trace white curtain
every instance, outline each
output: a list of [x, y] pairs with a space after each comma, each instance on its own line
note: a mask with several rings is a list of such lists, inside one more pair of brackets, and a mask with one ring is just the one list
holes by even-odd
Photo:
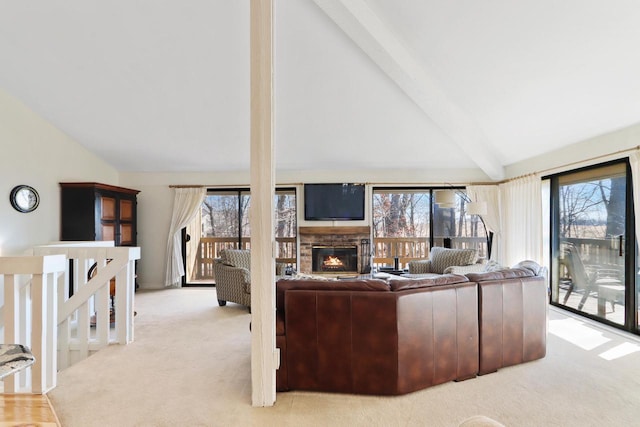
[[543, 255], [542, 212], [542, 196], [541, 179], [536, 175], [529, 175], [499, 185], [502, 211], [501, 226], [502, 239], [499, 249], [498, 260], [502, 265], [512, 266], [521, 261], [529, 259], [542, 264]]
[[181, 283], [181, 277], [185, 274], [181, 249], [181, 230], [194, 218], [203, 202], [206, 195], [206, 188], [202, 187], [195, 188], [175, 188], [175, 193], [173, 211], [171, 223], [169, 231], [166, 258], [166, 265], [165, 286], [169, 287], [173, 286], [178, 287]]
[[481, 216], [489, 232], [493, 232], [493, 238], [491, 259], [497, 260], [498, 249], [502, 235], [501, 230], [500, 209], [500, 193], [498, 185], [483, 185], [479, 186], [466, 186], [466, 192], [472, 202], [485, 202], [487, 205], [487, 213]]
[[629, 160], [632, 173], [633, 204], [634, 208], [635, 218], [635, 226], [636, 242], [640, 237], [640, 167], [640, 155], [637, 150], [629, 154]]

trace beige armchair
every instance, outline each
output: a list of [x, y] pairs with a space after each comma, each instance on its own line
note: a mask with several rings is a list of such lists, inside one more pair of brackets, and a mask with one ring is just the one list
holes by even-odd
[[429, 260], [424, 260], [410, 261], [408, 264], [410, 274], [445, 274], [449, 273], [464, 274], [472, 272], [479, 272], [483, 271], [485, 266], [482, 264], [477, 264], [478, 255], [476, 249], [453, 249], [438, 247], [432, 247]]
[[[225, 306], [228, 301], [246, 306], [251, 308], [251, 285], [250, 262], [250, 250], [225, 249], [220, 251], [220, 258], [215, 259], [213, 265], [216, 284], [217, 299], [220, 306]], [[285, 264], [281, 263], [276, 263], [276, 275], [284, 275]]]
[[228, 301], [243, 305], [250, 308], [251, 304], [250, 252], [246, 250], [224, 249], [220, 253], [220, 258], [215, 259], [213, 265], [216, 283], [216, 291], [219, 306], [225, 306]]

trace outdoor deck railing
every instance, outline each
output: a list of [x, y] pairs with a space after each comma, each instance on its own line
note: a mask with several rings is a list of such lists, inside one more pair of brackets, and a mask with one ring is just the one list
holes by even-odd
[[572, 244], [577, 248], [584, 264], [601, 265], [624, 265], [624, 256], [620, 256], [619, 249], [620, 242], [618, 238], [608, 239], [573, 238], [572, 238], [560, 238], [560, 244], [567, 243]]
[[[429, 237], [406, 237], [398, 238], [386, 237], [384, 238], [373, 238], [372, 255], [377, 266], [385, 265], [389, 266], [394, 265], [395, 257], [398, 257], [400, 266], [405, 269], [409, 261], [428, 258], [430, 250]], [[231, 237], [204, 237], [199, 241], [195, 259], [194, 280], [215, 280], [213, 269], [213, 263], [223, 249], [250, 249], [250, 238], [242, 238], [239, 243], [237, 238]], [[277, 251], [276, 262], [297, 265], [296, 250], [297, 243], [295, 237], [276, 237]], [[451, 248], [470, 248], [479, 249], [479, 256], [484, 256], [486, 249], [486, 239], [482, 237], [455, 237], [451, 239]], [[436, 246], [444, 246], [443, 238], [435, 238]]]
[[[214, 280], [213, 265], [214, 260], [220, 257], [220, 251], [224, 249], [250, 249], [250, 240], [248, 237], [242, 238], [239, 243], [237, 238], [231, 237], [203, 237], [199, 241], [195, 259], [194, 280]], [[277, 248], [276, 257], [276, 261], [282, 263], [295, 265], [297, 261], [296, 256], [296, 237], [276, 237]]]
[[[429, 238], [425, 237], [420, 238], [416, 237], [414, 238], [406, 237], [398, 238], [386, 237], [386, 238], [373, 238], [373, 250], [374, 264], [379, 267], [383, 265], [390, 266], [394, 265], [395, 258], [398, 258], [400, 268], [406, 268], [409, 261], [423, 259], [428, 259], [430, 251]], [[484, 256], [486, 244], [486, 239], [483, 237], [451, 237], [451, 248], [462, 249], [472, 248], [478, 250], [479, 256]], [[444, 246], [444, 239], [436, 237], [434, 240], [436, 246]]]
[[[385, 265], [393, 265], [395, 256], [399, 257], [400, 265], [406, 265], [410, 260], [428, 258], [430, 249], [428, 237], [399, 237], [373, 238], [372, 253], [376, 264]], [[240, 244], [237, 238], [229, 237], [206, 237], [200, 239], [197, 250], [195, 275], [197, 279], [205, 279], [213, 277], [213, 259], [218, 258], [221, 249], [250, 249], [250, 238], [242, 238]], [[564, 238], [560, 242], [572, 243], [578, 248], [585, 262], [592, 264], [618, 264], [620, 261], [615, 252], [610, 249], [620, 243], [616, 240], [604, 239]], [[277, 262], [296, 264], [296, 237], [276, 238], [277, 246]], [[472, 248], [479, 250], [479, 256], [485, 256], [486, 248], [486, 237], [451, 237], [451, 248]], [[444, 246], [444, 238], [437, 236], [434, 240], [436, 246]]]

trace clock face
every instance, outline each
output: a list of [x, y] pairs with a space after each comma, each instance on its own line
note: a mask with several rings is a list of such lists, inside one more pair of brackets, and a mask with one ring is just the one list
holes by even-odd
[[25, 213], [34, 211], [38, 207], [39, 201], [39, 196], [36, 190], [30, 186], [24, 185], [20, 185], [15, 187], [11, 192], [10, 199], [12, 206], [17, 210]]

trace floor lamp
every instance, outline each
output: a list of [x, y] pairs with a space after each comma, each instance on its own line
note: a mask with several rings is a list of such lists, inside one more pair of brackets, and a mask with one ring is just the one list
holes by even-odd
[[456, 208], [456, 201], [455, 197], [457, 193], [466, 203], [466, 212], [470, 215], [476, 215], [480, 220], [486, 233], [487, 253], [487, 262], [491, 256], [493, 232], [489, 232], [483, 219], [482, 216], [487, 214], [487, 203], [483, 201], [477, 202], [473, 202], [468, 195], [458, 190], [445, 190], [435, 190], [435, 203], [441, 208]]

